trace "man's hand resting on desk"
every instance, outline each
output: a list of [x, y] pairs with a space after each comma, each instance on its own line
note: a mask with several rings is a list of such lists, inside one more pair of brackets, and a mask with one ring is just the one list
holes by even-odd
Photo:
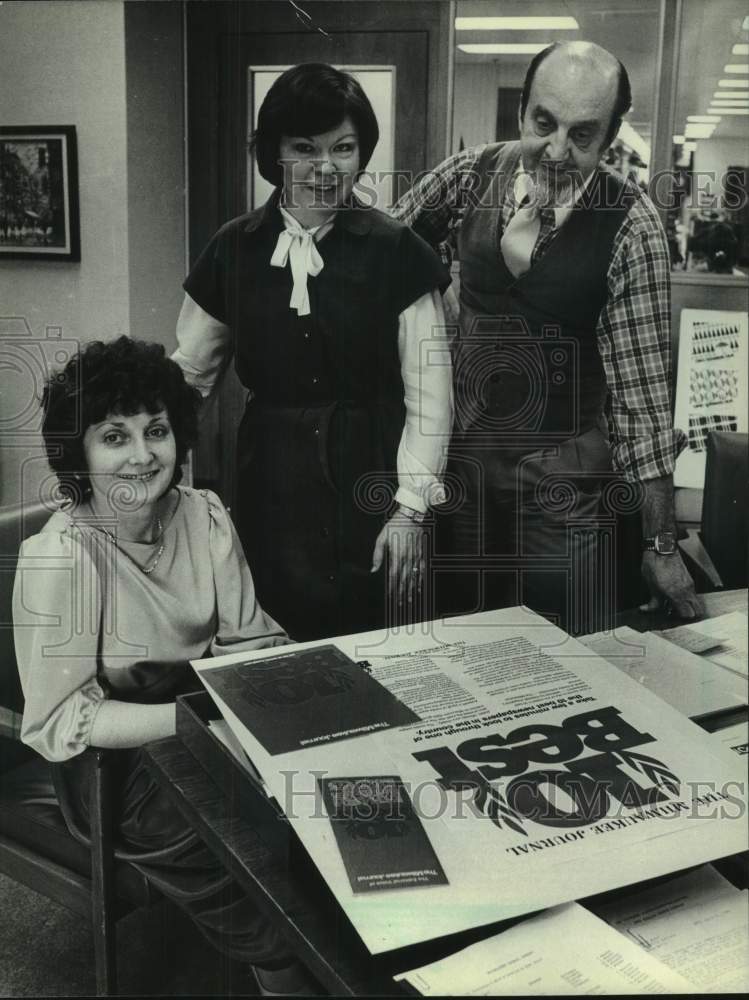
[[[693, 618], [704, 615], [704, 604], [696, 593], [693, 581], [683, 562], [678, 549], [671, 554], [662, 554], [652, 551], [644, 551], [642, 561], [641, 570], [651, 596], [649, 603], [642, 606], [641, 610], [655, 610], [661, 607], [669, 607], [682, 618]], [[676, 524], [674, 510], [673, 480], [671, 475], [643, 481], [644, 499], [642, 510], [642, 524], [644, 537], [649, 538], [661, 531], [670, 531], [676, 538]]]
[[655, 610], [668, 604], [681, 618], [694, 618], [704, 615], [704, 606], [701, 598], [696, 594], [693, 580], [686, 568], [678, 551], [670, 555], [661, 555], [650, 551], [643, 553], [642, 573], [651, 595], [650, 603], [642, 606], [642, 610]]

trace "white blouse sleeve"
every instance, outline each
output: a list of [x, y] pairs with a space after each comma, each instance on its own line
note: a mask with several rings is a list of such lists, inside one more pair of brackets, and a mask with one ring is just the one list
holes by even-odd
[[441, 478], [444, 472], [453, 418], [452, 373], [450, 350], [441, 297], [437, 289], [420, 297], [400, 314], [398, 341], [401, 370], [405, 393], [406, 419], [397, 454], [398, 485], [396, 501], [421, 512], [444, 502], [445, 496]]
[[20, 553], [13, 594], [13, 614], [16, 655], [25, 702], [20, 738], [49, 761], [62, 761], [78, 755], [89, 745], [92, 722], [106, 694], [97, 680], [98, 649], [101, 625], [101, 599], [99, 575], [91, 555], [86, 549], [85, 542], [65, 532], [43, 532], [25, 541]]
[[233, 352], [231, 331], [229, 327], [213, 317], [194, 301], [189, 294], [185, 294], [177, 324], [176, 332], [178, 347], [171, 357], [180, 365], [187, 382], [197, 388], [204, 398], [209, 396], [216, 387], [224, 371], [230, 362]]
[[258, 649], [287, 644], [292, 641], [282, 627], [263, 610], [256, 598], [253, 579], [240, 542], [228, 513], [217, 495], [206, 490], [210, 518], [209, 543], [216, 593], [217, 611], [216, 635], [211, 645], [211, 655], [217, 656], [236, 651]]

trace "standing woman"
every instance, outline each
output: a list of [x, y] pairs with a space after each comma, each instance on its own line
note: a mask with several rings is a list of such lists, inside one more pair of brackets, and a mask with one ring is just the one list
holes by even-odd
[[[388, 621], [388, 598], [403, 604], [415, 595], [423, 567], [422, 520], [429, 506], [443, 501], [441, 478], [452, 420], [451, 376], [439, 289], [450, 281], [436, 255], [418, 236], [380, 211], [362, 206], [353, 193], [354, 183], [368, 163], [379, 136], [376, 118], [365, 94], [353, 76], [323, 64], [303, 64], [286, 71], [270, 89], [260, 109], [253, 145], [261, 175], [276, 186], [264, 207], [226, 223], [207, 245], [184, 284], [186, 295], [178, 323], [178, 360], [188, 380], [208, 396], [233, 353], [238, 376], [250, 392], [238, 437], [238, 494], [234, 513], [262, 604], [300, 641], [384, 626]], [[430, 339], [444, 342], [438, 363], [427, 364], [422, 342]], [[391, 482], [396, 505], [383, 525], [382, 488]]]

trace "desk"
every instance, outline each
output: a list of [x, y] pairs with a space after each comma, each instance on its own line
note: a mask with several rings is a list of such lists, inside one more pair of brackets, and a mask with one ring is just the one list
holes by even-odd
[[[704, 602], [706, 611], [705, 618], [712, 618], [735, 612], [747, 613], [748, 591], [745, 589], [726, 591], [719, 591], [700, 595]], [[672, 628], [680, 624], [680, 619], [672, 615], [668, 615], [662, 611], [650, 612], [643, 612], [635, 609], [618, 614], [616, 620], [618, 626], [628, 626], [639, 632], [657, 629], [665, 629]]]
[[[424, 964], [501, 930], [504, 924], [497, 923], [399, 951], [372, 957], [346, 919], [323, 880], [294, 837], [288, 865], [277, 858], [256, 833], [249, 819], [239, 815], [235, 803], [225, 796], [177, 737], [149, 744], [146, 750], [156, 775], [177, 806], [265, 914], [284, 931], [292, 952], [303, 962], [330, 993], [341, 995], [401, 995], [405, 990], [391, 980], [392, 972]], [[707, 617], [713, 617], [736, 610], [747, 611], [747, 590], [705, 595]], [[620, 616], [620, 623], [642, 630], [678, 624], [672, 617], [633, 612]]]

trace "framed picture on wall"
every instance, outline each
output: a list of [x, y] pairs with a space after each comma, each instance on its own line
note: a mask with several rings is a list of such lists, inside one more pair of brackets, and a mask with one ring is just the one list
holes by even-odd
[[80, 261], [80, 249], [77, 154], [75, 125], [60, 126], [0, 126], [0, 258], [61, 261]]

